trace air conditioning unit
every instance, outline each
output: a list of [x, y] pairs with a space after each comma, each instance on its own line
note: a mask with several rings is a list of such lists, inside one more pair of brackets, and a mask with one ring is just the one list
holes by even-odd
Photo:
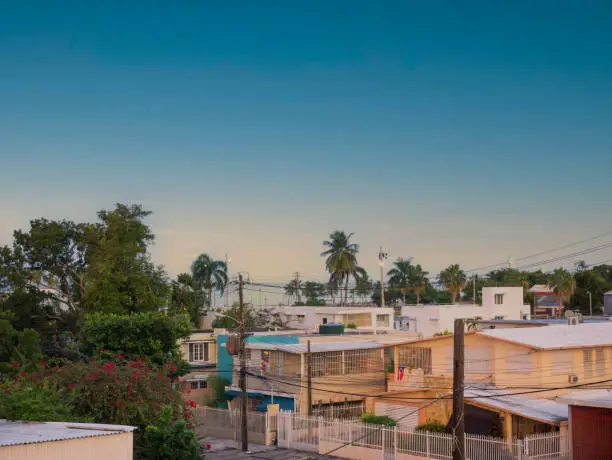
[[577, 375], [573, 374], [569, 374], [571, 375], [568, 375], [568, 382], [571, 384], [577, 384], [579, 380]]

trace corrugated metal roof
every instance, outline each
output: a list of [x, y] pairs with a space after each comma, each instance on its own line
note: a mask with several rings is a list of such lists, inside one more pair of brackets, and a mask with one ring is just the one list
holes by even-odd
[[[372, 341], [356, 342], [345, 341], [343, 342], [338, 342], [316, 343], [311, 344], [311, 352], [343, 351], [347, 350], [368, 349], [379, 348], [381, 343]], [[298, 354], [307, 352], [307, 344], [284, 344], [262, 343], [247, 343], [247, 348], [253, 349], [274, 350]]]
[[496, 329], [488, 329], [477, 333], [479, 334], [520, 343], [537, 348], [547, 349], [577, 347], [592, 347], [606, 345], [612, 345], [612, 322], [571, 325], [551, 325], [546, 327], [536, 328], [518, 328]]
[[595, 389], [591, 390], [586, 390], [576, 391], [557, 397], [557, 401], [571, 405], [605, 408], [612, 408], [612, 390], [608, 389]]
[[116, 425], [57, 422], [29, 422], [0, 420], [0, 447], [27, 444], [66, 440], [111, 435], [134, 431], [136, 427]]
[[[568, 420], [568, 405], [549, 399], [537, 398], [524, 395], [508, 395], [508, 390], [492, 388], [473, 388], [471, 389], [466, 389], [464, 396], [468, 400], [501, 410], [505, 410], [523, 417], [545, 422], [556, 424]], [[505, 396], [494, 396], [501, 394]]]

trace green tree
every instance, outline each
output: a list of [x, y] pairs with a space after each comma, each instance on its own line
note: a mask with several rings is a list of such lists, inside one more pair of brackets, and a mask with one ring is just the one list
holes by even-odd
[[[260, 329], [283, 328], [287, 326], [288, 321], [285, 315], [275, 312], [271, 309], [267, 308], [254, 308], [250, 305], [244, 305], [244, 316], [245, 330], [248, 332]], [[212, 324], [213, 328], [223, 328], [232, 331], [237, 330], [240, 322], [240, 306], [236, 303], [230, 307], [218, 310], [217, 316]]]
[[200, 318], [207, 313], [208, 303], [208, 298], [200, 288], [191, 274], [187, 273], [180, 273], [177, 277], [171, 284], [170, 305], [170, 310], [174, 312], [183, 313], [187, 313], [189, 316], [193, 325], [198, 329], [200, 322]]
[[549, 284], [553, 287], [554, 292], [557, 299], [559, 308], [558, 315], [560, 315], [563, 308], [563, 302], [566, 297], [569, 303], [571, 297], [575, 290], [576, 286], [575, 280], [572, 274], [566, 270], [561, 268], [559, 268], [554, 270], [550, 278]]
[[212, 305], [212, 297], [213, 291], [223, 292], [228, 282], [227, 267], [225, 262], [221, 260], [215, 260], [207, 254], [200, 254], [191, 265], [192, 278], [207, 292], [209, 305]]
[[32, 329], [26, 329], [22, 331], [15, 330], [9, 321], [5, 320], [0, 320], [0, 380], [3, 374], [9, 376], [21, 370], [32, 370], [38, 368], [39, 364], [42, 359], [42, 354], [40, 348], [40, 338], [38, 333]]
[[288, 297], [288, 303], [291, 304], [294, 297], [298, 303], [299, 301], [301, 289], [300, 283], [295, 278], [290, 281], [284, 287], [284, 292]]
[[423, 291], [429, 284], [428, 276], [429, 272], [423, 270], [420, 264], [418, 264], [411, 267], [409, 279], [410, 286], [412, 290], [416, 295], [416, 303], [420, 305], [420, 296]]
[[593, 268], [589, 269], [586, 265], [583, 269], [579, 267], [575, 274], [576, 288], [571, 299], [570, 307], [573, 309], [578, 309], [586, 314], [590, 314], [591, 306], [594, 313], [601, 311], [603, 304], [603, 299], [604, 293], [612, 289], [612, 282], [608, 282], [603, 275], [606, 271]]
[[326, 286], [322, 283], [317, 282], [313, 281], [306, 281], [302, 287], [302, 291], [305, 297], [310, 298], [315, 298], [319, 299], [325, 297], [326, 293]]
[[467, 278], [465, 273], [458, 264], [453, 264], [440, 272], [439, 278], [441, 282], [450, 293], [452, 303], [455, 303], [457, 299], [457, 295], [459, 294], [466, 284]]
[[405, 259], [399, 258], [393, 263], [395, 267], [388, 271], [387, 275], [389, 278], [389, 285], [394, 289], [399, 289], [402, 295], [402, 303], [406, 304], [406, 294], [410, 286], [410, 276], [412, 267], [411, 262], [412, 258]]
[[372, 280], [366, 272], [363, 276], [359, 277], [356, 281], [355, 292], [360, 298], [363, 303], [364, 299], [372, 294], [374, 287]]
[[180, 340], [189, 337], [191, 330], [188, 316], [183, 314], [169, 315], [159, 312], [146, 312], [128, 315], [122, 315], [98, 313], [86, 315], [84, 323], [79, 336], [79, 340], [83, 353], [88, 356], [104, 359], [111, 359], [118, 355], [123, 355], [128, 359], [143, 358], [147, 362], [158, 366], [170, 361], [178, 368], [177, 373], [184, 373], [189, 366], [183, 361], [180, 351], [179, 344]]
[[323, 241], [323, 247], [326, 248], [320, 255], [326, 257], [325, 264], [326, 269], [330, 276], [330, 282], [335, 282], [337, 289], [344, 284], [344, 303], [347, 303], [348, 297], [348, 285], [351, 277], [358, 276], [358, 270], [357, 255], [359, 251], [359, 244], [349, 242], [354, 233], [347, 234], [343, 231], [338, 230], [329, 235], [329, 240]]

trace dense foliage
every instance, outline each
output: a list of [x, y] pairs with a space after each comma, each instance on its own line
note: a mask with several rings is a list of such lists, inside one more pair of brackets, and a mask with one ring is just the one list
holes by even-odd
[[172, 415], [172, 408], [165, 406], [159, 418], [152, 424], [146, 427], [144, 435], [144, 443], [143, 458], [150, 460], [196, 460], [200, 459], [200, 446], [194, 431], [190, 429], [187, 421], [183, 419], [174, 419]]
[[129, 359], [141, 357], [151, 364], [161, 365], [169, 361], [182, 373], [187, 370], [180, 353], [179, 341], [189, 336], [191, 331], [189, 317], [184, 314], [175, 314], [169, 315], [158, 312], [147, 312], [128, 315], [105, 314], [99, 313], [86, 315], [79, 337], [79, 342], [84, 355], [107, 359], [119, 354]]
[[365, 413], [361, 415], [361, 420], [363, 423], [379, 425], [388, 426], [392, 427], [397, 425], [397, 422], [391, 418], [387, 416], [379, 416]]

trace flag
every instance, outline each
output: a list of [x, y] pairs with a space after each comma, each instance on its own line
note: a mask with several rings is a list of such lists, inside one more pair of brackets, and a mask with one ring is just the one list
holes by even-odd
[[405, 367], [403, 366], [399, 366], [398, 368], [398, 372], [397, 379], [400, 381], [402, 381], [404, 377], [405, 371]]

